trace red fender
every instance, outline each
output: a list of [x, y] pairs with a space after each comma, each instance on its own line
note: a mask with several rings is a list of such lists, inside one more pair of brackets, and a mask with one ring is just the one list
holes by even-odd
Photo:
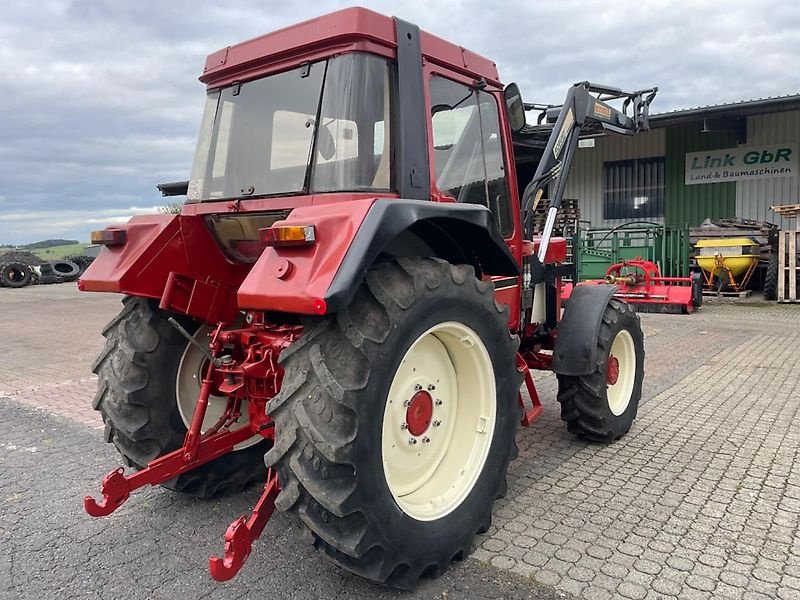
[[132, 217], [126, 224], [113, 227], [125, 231], [124, 244], [104, 246], [77, 284], [82, 291], [112, 292], [158, 299], [162, 308], [189, 315], [209, 323], [232, 322], [238, 313], [235, 291], [247, 272], [247, 265], [239, 265], [227, 259], [199, 215], [144, 215]]
[[324, 298], [358, 230], [376, 199], [375, 197], [297, 208], [283, 221], [276, 222], [273, 226], [288, 225], [313, 225], [315, 229], [316, 243], [309, 246], [270, 247], [263, 252], [239, 288], [237, 296], [240, 309], [273, 310], [305, 314], [324, 314], [326, 310]]

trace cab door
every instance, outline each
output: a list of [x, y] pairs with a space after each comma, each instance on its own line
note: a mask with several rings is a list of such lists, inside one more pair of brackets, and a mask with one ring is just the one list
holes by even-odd
[[[500, 119], [499, 94], [494, 94], [441, 74], [434, 73], [428, 78], [431, 113], [432, 191], [452, 201], [480, 204], [489, 208], [494, 216], [496, 224], [517, 261], [521, 262], [518, 217], [514, 211], [510, 190], [517, 184], [510, 181], [504, 150], [506, 144], [507, 132]], [[497, 301], [510, 306], [509, 323], [512, 329], [517, 329], [520, 309], [520, 277], [492, 277]]]

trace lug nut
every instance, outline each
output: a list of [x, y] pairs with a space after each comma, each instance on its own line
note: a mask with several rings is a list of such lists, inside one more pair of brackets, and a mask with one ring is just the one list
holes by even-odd
[[431, 441], [429, 437], [423, 437], [422, 441], [427, 444], [428, 443]]
[[441, 399], [436, 399], [435, 404], [437, 406], [441, 406], [443, 403]]
[[417, 442], [416, 438], [412, 438], [414, 437], [410, 438], [409, 439], [408, 443], [411, 445], [413, 445], [417, 444]]
[[407, 400], [404, 401], [403, 406], [405, 407], [409, 407], [411, 405], [411, 401], [407, 399]]
[[422, 386], [420, 384], [416, 384], [414, 387], [415, 391], [420, 391], [422, 390]]
[[433, 422], [433, 426], [435, 427], [439, 427], [441, 425], [441, 421], [437, 420], [434, 420]]
[[406, 430], [408, 428], [408, 424], [404, 422], [401, 425], [401, 430]]
[[435, 386], [436, 385], [431, 384], [427, 386], [427, 390], [430, 391], [434, 391], [436, 389]]

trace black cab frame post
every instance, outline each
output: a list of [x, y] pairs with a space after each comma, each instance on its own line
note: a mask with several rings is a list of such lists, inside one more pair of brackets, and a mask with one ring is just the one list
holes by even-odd
[[395, 112], [395, 138], [398, 143], [395, 163], [397, 190], [401, 198], [420, 200], [430, 200], [430, 181], [428, 155], [427, 126], [427, 112], [425, 106], [421, 45], [419, 27], [394, 17], [397, 42], [397, 86]]

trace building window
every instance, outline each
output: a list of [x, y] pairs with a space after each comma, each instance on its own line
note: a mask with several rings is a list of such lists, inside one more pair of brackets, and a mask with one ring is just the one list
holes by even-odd
[[664, 157], [648, 158], [608, 162], [604, 163], [604, 219], [646, 219], [664, 216]]

